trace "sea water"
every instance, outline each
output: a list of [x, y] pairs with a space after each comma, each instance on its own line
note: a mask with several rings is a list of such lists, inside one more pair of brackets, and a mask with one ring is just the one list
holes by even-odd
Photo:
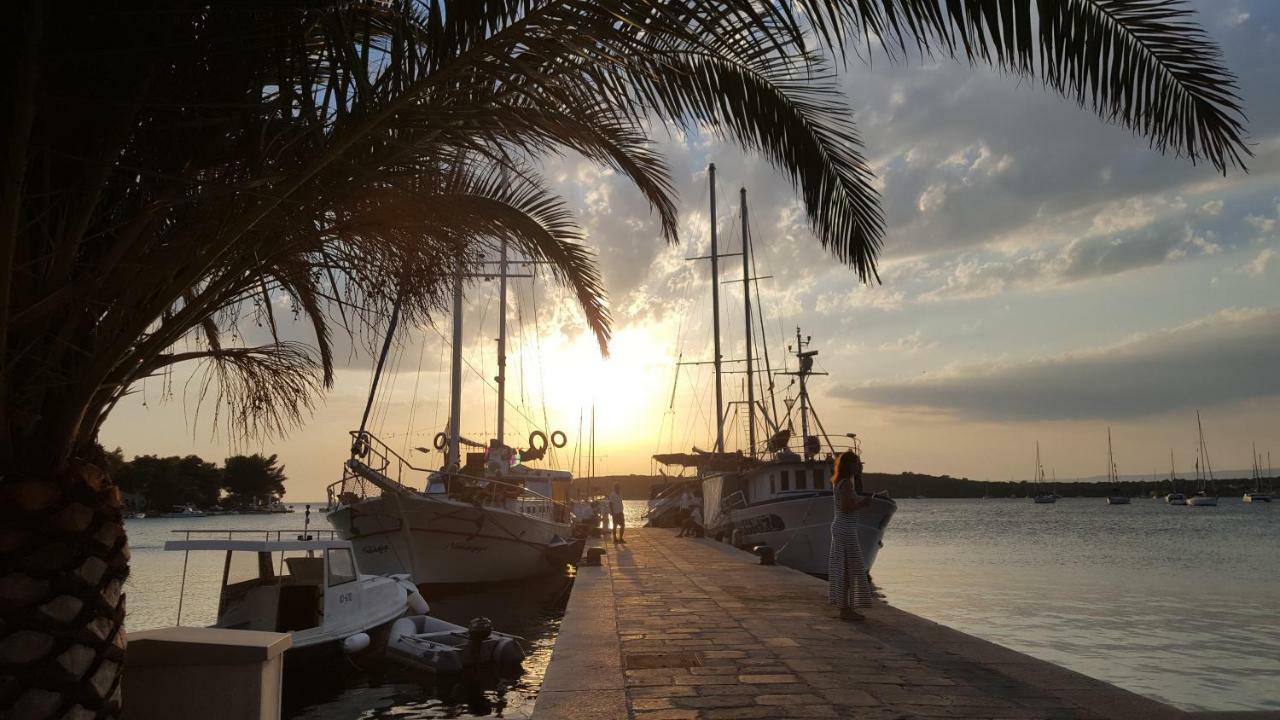
[[[1037, 505], [1028, 500], [900, 500], [872, 577], [891, 604], [955, 628], [1183, 708], [1214, 710], [1280, 710], [1280, 503], [1248, 504], [1224, 497], [1217, 508], [1176, 507], [1157, 500], [1135, 499], [1130, 506], [1108, 506], [1102, 498], [1066, 498], [1053, 505]], [[296, 718], [523, 716], [533, 705], [562, 611], [564, 582], [529, 593], [500, 589], [434, 600], [435, 608], [457, 622], [478, 611], [493, 615], [497, 628], [529, 636], [532, 650], [524, 676], [515, 684], [463, 697], [401, 676], [329, 686], [324, 693], [292, 700], [286, 712]], [[171, 532], [215, 528], [296, 530], [304, 524], [300, 505], [296, 514], [133, 520], [127, 523], [133, 554], [126, 624], [130, 631], [175, 624], [184, 559], [188, 570], [182, 610], [184, 625], [212, 623], [223, 564], [217, 553], [163, 552], [163, 541], [183, 536]], [[646, 502], [626, 501], [628, 525], [639, 526]], [[323, 516], [313, 512], [312, 528], [327, 529]]]
[[950, 500], [900, 500], [872, 575], [891, 604], [938, 622], [1185, 709], [1242, 710], [1280, 709], [1280, 503], [1246, 504], [1238, 498], [1222, 498], [1218, 507], [1173, 507], [1160, 500], [1135, 498], [1130, 505], [1107, 505], [1104, 498], [1063, 498], [1055, 504], [1033, 504], [1030, 499]]

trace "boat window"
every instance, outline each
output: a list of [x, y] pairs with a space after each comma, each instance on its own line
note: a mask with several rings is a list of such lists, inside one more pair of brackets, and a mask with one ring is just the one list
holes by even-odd
[[777, 493], [777, 475], [772, 473], [769, 475], [770, 485], [770, 493]]
[[785, 470], [780, 472], [781, 479], [779, 489], [782, 492], [786, 492], [790, 490], [790, 471]]
[[814, 482], [814, 489], [819, 489], [824, 486], [825, 478], [825, 473], [823, 469], [819, 468], [813, 470]]
[[801, 469], [796, 471], [795, 476], [796, 476], [795, 489], [798, 490], [802, 490], [807, 489], [807, 478], [805, 470]]
[[329, 586], [335, 586], [356, 580], [356, 572], [351, 551], [346, 548], [332, 548], [327, 551], [329, 575]]

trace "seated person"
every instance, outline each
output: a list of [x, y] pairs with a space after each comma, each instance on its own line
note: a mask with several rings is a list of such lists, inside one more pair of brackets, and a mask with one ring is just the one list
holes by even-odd
[[691, 510], [682, 527], [679, 536], [683, 537], [687, 536], [704, 537], [705, 533], [703, 525], [703, 516], [701, 506], [695, 505]]

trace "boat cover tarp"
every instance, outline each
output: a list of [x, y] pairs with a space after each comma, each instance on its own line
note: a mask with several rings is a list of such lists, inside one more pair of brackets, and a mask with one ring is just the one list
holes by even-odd
[[656, 454], [652, 456], [654, 460], [665, 465], [678, 465], [686, 467], [694, 467], [706, 471], [732, 471], [754, 466], [760, 464], [759, 460], [745, 456], [739, 452], [729, 453], [706, 452], [695, 449], [692, 453], [674, 453]]

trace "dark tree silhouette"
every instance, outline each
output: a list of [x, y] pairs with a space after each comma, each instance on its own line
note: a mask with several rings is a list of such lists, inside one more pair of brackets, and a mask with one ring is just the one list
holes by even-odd
[[225, 461], [221, 479], [222, 488], [227, 492], [226, 504], [231, 507], [242, 508], [261, 508], [269, 506], [272, 501], [281, 498], [284, 494], [286, 477], [283, 466], [277, 464], [277, 455], [264, 456], [260, 454], [228, 457]]

